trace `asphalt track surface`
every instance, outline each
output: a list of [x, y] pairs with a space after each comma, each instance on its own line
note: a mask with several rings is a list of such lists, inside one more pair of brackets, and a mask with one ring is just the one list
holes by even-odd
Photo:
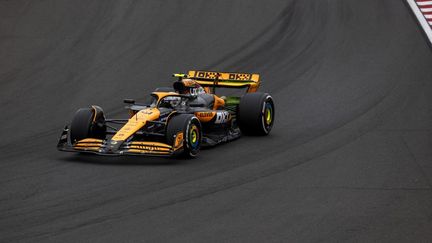
[[[1, 0], [0, 5], [0, 138], [0, 241], [106, 242], [133, 241], [160, 242], [327, 242], [342, 241], [415, 242], [432, 240], [432, 54], [415, 21], [402, 0], [378, 0], [182, 1], [119, 1]], [[197, 159], [183, 160], [137, 157], [96, 157], [57, 152], [55, 146], [63, 125], [70, 121], [76, 109], [91, 104], [101, 105], [110, 117], [121, 117], [124, 113], [122, 98], [141, 98], [158, 86], [170, 86], [172, 72], [182, 72], [190, 69], [254, 72], [262, 74], [262, 90], [272, 94], [276, 102], [277, 120], [271, 135], [266, 137], [244, 137], [231, 143], [202, 151]]]

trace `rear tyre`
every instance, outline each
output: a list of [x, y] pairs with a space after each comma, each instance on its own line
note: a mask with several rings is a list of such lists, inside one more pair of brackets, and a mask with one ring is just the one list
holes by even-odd
[[268, 135], [270, 132], [273, 126], [275, 115], [275, 111], [274, 102], [272, 98], [269, 94], [265, 93], [255, 92], [257, 93], [248, 93], [243, 96], [240, 101], [238, 112], [238, 121], [239, 127], [244, 134], [249, 135]]
[[78, 110], [75, 114], [70, 127], [70, 137], [72, 144], [80, 140], [87, 138], [91, 138], [104, 139], [106, 135], [105, 117], [104, 116], [103, 111], [100, 107], [96, 106], [92, 106], [91, 108], [82, 108]]
[[183, 157], [190, 158], [195, 157], [198, 153], [200, 149], [202, 137], [202, 133], [201, 126], [199, 119], [193, 115], [189, 114], [181, 114], [175, 116], [169, 120], [167, 127], [166, 132], [167, 143], [174, 146], [176, 141], [176, 137], [181, 131], [183, 134], [183, 146], [182, 153], [176, 154]]

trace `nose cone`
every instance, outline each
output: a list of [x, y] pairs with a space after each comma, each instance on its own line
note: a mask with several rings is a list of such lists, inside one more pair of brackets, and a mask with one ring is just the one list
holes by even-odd
[[144, 127], [147, 121], [151, 121], [155, 120], [159, 118], [160, 114], [159, 110], [156, 108], [148, 108], [142, 110], [138, 112], [132, 117], [129, 120], [111, 139], [111, 143], [115, 141], [116, 142], [121, 144], [124, 141], [134, 134], [143, 127]]
[[111, 140], [107, 145], [107, 152], [114, 152], [118, 150], [119, 150], [120, 146], [122, 145], [123, 141], [119, 141]]

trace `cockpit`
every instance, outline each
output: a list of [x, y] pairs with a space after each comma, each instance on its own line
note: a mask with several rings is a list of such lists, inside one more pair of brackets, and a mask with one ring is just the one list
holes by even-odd
[[162, 98], [158, 101], [157, 106], [158, 108], [162, 108], [177, 109], [186, 108], [188, 99], [184, 97], [173, 95], [169, 95]]

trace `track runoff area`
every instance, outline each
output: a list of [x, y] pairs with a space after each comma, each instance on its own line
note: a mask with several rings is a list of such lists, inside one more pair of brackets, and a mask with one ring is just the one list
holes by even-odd
[[432, 44], [432, 0], [406, 0], [412, 10], [418, 21], [425, 33], [428, 39], [430, 44]]

